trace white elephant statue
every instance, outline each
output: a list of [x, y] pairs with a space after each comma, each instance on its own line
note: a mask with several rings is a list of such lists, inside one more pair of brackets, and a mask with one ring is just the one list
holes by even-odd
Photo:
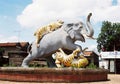
[[[75, 41], [80, 41], [85, 42], [85, 38], [84, 37], [94, 38], [93, 37], [94, 31], [90, 22], [90, 18], [92, 14], [91, 12], [87, 17], [86, 23], [88, 28], [88, 29], [84, 26], [86, 25], [81, 22], [72, 23], [68, 24], [63, 24], [63, 26], [55, 31], [52, 32], [47, 34], [43, 37], [39, 43], [40, 47], [37, 47], [34, 41], [33, 44], [31, 46], [31, 53], [29, 53], [27, 57], [23, 60], [22, 65], [22, 67], [28, 67], [29, 62], [36, 58], [46, 58], [47, 61], [50, 67], [56, 67], [55, 61], [53, 60], [52, 55], [54, 53], [60, 48], [65, 49], [72, 50], [72, 51], [79, 47], [81, 50], [82, 52], [82, 49], [80, 45], [75, 44]], [[88, 31], [89, 29], [89, 33]]]

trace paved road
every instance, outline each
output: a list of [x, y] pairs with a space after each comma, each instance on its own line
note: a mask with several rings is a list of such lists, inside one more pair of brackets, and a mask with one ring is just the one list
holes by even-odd
[[[80, 83], [79, 84], [120, 84], [120, 74], [115, 75], [117, 74], [109, 74], [108, 77], [108, 81], [104, 81], [94, 82]], [[29, 82], [19, 82], [5, 81], [1, 81], [0, 79], [0, 84], [56, 84], [54, 83], [37, 83], [31, 82], [33, 83]], [[59, 84], [69, 84], [67, 83], [56, 83]], [[69, 83], [72, 84], [77, 84], [79, 83]]]

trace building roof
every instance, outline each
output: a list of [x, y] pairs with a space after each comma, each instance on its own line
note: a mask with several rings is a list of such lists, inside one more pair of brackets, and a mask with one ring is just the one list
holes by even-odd
[[120, 59], [120, 51], [109, 51], [105, 52], [101, 52], [100, 55], [101, 53], [101, 58], [104, 59]]
[[[10, 47], [19, 46], [20, 45], [22, 47], [27, 46], [25, 45], [30, 43], [28, 42], [9, 42], [7, 43], [0, 43], [0, 47]], [[86, 56], [90, 56], [95, 52], [91, 51], [85, 51], [84, 54]]]
[[93, 51], [84, 51], [84, 55], [87, 56], [93, 56], [94, 55], [99, 56], [99, 54]]
[[13, 47], [17, 45], [21, 45], [23, 47], [27, 44], [29, 43], [27, 42], [10, 42], [6, 43], [0, 43], [0, 47]]
[[95, 52], [92, 51], [85, 51], [84, 54], [86, 56], [92, 56], [90, 55]]

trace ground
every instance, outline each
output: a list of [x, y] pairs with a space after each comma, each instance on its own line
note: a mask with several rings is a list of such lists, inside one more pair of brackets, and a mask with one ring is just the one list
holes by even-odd
[[[79, 83], [79, 84], [120, 84], [120, 74], [108, 74], [108, 81], [99, 81], [99, 82], [87, 82], [87, 83]], [[55, 83], [35, 83], [35, 82], [32, 82], [32, 83], [29, 82], [12, 82], [12, 81], [2, 81], [0, 80], [0, 84], [55, 84]], [[57, 84], [67, 84], [67, 83], [57, 83]], [[71, 83], [71, 84], [77, 84], [77, 83]], [[69, 84], [69, 83], [68, 84]]]

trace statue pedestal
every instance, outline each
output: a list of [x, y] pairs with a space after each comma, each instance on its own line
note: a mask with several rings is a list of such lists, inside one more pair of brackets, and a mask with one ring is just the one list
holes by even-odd
[[30, 68], [14, 67], [1, 67], [0, 70], [0, 80], [18, 81], [29, 82], [27, 81], [31, 82], [29, 81], [36, 82], [62, 82], [67, 83], [71, 82], [75, 83], [80, 82], [84, 82], [99, 81], [106, 81], [108, 78], [108, 71], [104, 69], [85, 69], [69, 68]]

